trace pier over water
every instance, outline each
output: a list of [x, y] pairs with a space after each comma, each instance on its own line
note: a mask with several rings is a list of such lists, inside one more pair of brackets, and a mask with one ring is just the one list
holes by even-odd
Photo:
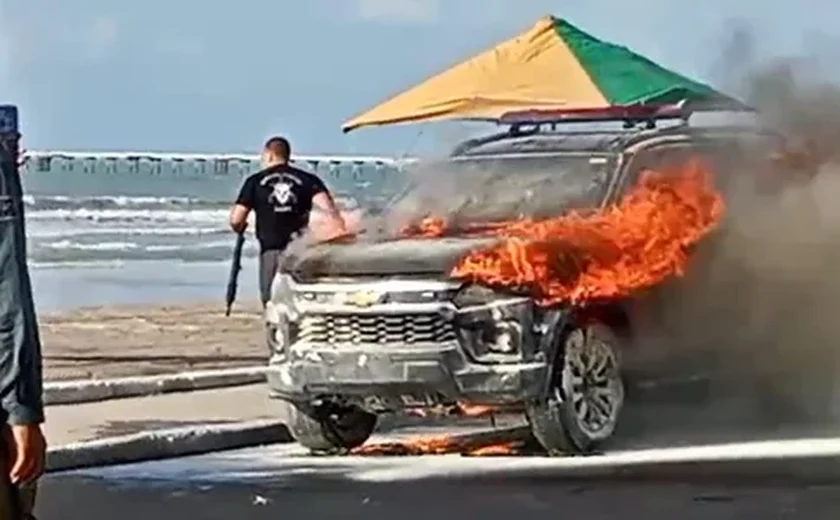
[[[180, 192], [209, 191], [224, 199], [229, 198], [231, 189], [240, 183], [242, 178], [259, 169], [259, 156], [255, 154], [219, 153], [212, 154], [135, 151], [83, 151], [38, 150], [25, 152], [26, 163], [22, 171], [26, 190], [41, 193], [57, 194], [67, 192], [66, 187], [71, 184], [77, 189], [88, 184], [94, 194], [110, 194], [116, 190], [105, 187], [118, 181], [120, 192], [143, 192], [143, 186], [164, 181]], [[319, 175], [334, 192], [360, 199], [378, 198], [377, 194], [387, 194], [399, 189], [404, 182], [403, 167], [415, 160], [409, 158], [401, 159], [387, 156], [325, 155], [295, 155], [291, 162], [296, 166]]]

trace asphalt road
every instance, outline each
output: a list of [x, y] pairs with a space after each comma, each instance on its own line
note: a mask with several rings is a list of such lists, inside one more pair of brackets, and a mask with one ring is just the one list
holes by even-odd
[[[138, 520], [225, 519], [328, 519], [347, 518], [419, 520], [458, 518], [515, 519], [578, 518], [587, 520], [653, 518], [766, 520], [781, 519], [836, 520], [840, 505], [840, 485], [804, 485], [793, 482], [621, 482], [599, 481], [570, 482], [559, 479], [511, 479], [453, 478], [442, 475], [420, 479], [403, 478], [359, 481], [344, 467], [313, 471], [304, 464], [276, 472], [241, 478], [234, 471], [208, 482], [173, 471], [167, 478], [165, 470], [151, 471], [140, 466], [109, 476], [78, 475], [54, 476], [44, 481], [37, 513], [41, 520]], [[212, 462], [193, 461], [193, 471], [201, 472], [201, 465]]]
[[[680, 462], [672, 472], [622, 473], [622, 479], [602, 473], [574, 479], [569, 477], [568, 468], [598, 464], [598, 457], [551, 459], [538, 457], [472, 458], [455, 455], [416, 457], [311, 457], [297, 445], [281, 445], [47, 476], [42, 484], [37, 513], [40, 520], [138, 520], [262, 518], [317, 519], [354, 518], [400, 520], [439, 518], [531, 519], [571, 517], [589, 520], [650, 518], [767, 520], [780, 519], [836, 520], [840, 510], [840, 437], [825, 442], [810, 440], [787, 444], [773, 442], [759, 446], [720, 446], [713, 455], [687, 447], [681, 456], [702, 462]], [[708, 417], [709, 409], [662, 406], [649, 409], [629, 423], [628, 442], [603, 457], [626, 462], [674, 457], [674, 450], [660, 450], [663, 445], [675, 446], [760, 438], [768, 433], [748, 430], [742, 409], [717, 406]], [[832, 451], [819, 466], [802, 454], [814, 450]], [[761, 462], [774, 456], [778, 459], [770, 465], [738, 463], [739, 459], [757, 458]], [[731, 459], [723, 465], [708, 462], [722, 456]], [[715, 433], [709, 430], [710, 423], [726, 426]], [[744, 471], [719, 471], [740, 466]], [[423, 425], [422, 432], [436, 434]], [[792, 459], [779, 458], [786, 451]]]

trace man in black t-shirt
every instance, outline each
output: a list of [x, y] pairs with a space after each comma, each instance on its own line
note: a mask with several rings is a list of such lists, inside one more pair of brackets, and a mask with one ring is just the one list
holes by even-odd
[[243, 184], [230, 215], [230, 227], [237, 233], [243, 233], [247, 225], [247, 218], [250, 211], [254, 210], [256, 223], [256, 236], [260, 246], [259, 284], [263, 306], [269, 301], [272, 283], [279, 266], [282, 253], [292, 240], [307, 228], [311, 212], [315, 206], [328, 216], [327, 239], [348, 233], [345, 224], [325, 184], [316, 176], [289, 165], [291, 148], [287, 138], [273, 137], [266, 142], [262, 154], [263, 170], [248, 177]]

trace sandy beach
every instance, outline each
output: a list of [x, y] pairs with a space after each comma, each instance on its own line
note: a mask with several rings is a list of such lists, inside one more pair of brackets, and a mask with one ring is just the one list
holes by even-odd
[[112, 306], [83, 308], [62, 312], [42, 313], [39, 317], [43, 348], [45, 380], [114, 377], [168, 373], [181, 371], [256, 365], [264, 363], [267, 358], [259, 303], [238, 303], [230, 317], [224, 317], [224, 307], [214, 302], [176, 305]]

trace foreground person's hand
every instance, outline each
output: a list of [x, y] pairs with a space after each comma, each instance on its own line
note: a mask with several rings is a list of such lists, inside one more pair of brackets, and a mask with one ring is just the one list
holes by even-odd
[[13, 484], [27, 484], [41, 476], [44, 470], [46, 454], [46, 442], [39, 424], [30, 425], [13, 425], [5, 430], [5, 439], [7, 451], [9, 455], [8, 468], [10, 479]]

